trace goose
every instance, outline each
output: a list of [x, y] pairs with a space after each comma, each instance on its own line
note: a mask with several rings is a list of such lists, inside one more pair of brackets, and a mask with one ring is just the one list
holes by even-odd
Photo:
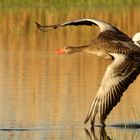
[[104, 75], [100, 86], [88, 112], [85, 120], [84, 123], [86, 123], [90, 121], [91, 125], [94, 126], [95, 120], [95, 119], [98, 115], [98, 118], [99, 122], [102, 127], [105, 127], [105, 121], [107, 117], [111, 111], [117, 104], [120, 101], [123, 94], [129, 86], [136, 79], [140, 72], [140, 32], [135, 34], [133, 38], [133, 39], [129, 37], [124, 33], [115, 27], [108, 23], [101, 20], [95, 19], [77, 19], [79, 20], [68, 21], [61, 24], [51, 25], [49, 26], [45, 25], [41, 25], [38, 23], [36, 23], [38, 28], [42, 31], [48, 31], [53, 29], [57, 29], [61, 27], [70, 26], [77, 26], [81, 25], [90, 26], [94, 25], [99, 27], [100, 29], [99, 33], [95, 39], [91, 40], [88, 44], [81, 46], [70, 46], [61, 48], [57, 50], [56, 49], [56, 54], [72, 54], [78, 52], [85, 52], [99, 56], [104, 58], [105, 59], [110, 59], [111, 63], [107, 68]]

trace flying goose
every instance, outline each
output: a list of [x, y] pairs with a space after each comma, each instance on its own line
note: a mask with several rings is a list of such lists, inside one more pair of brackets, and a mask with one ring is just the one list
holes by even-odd
[[86, 124], [89, 120], [91, 121], [91, 125], [94, 126], [94, 123], [96, 115], [98, 116], [99, 122], [101, 126], [105, 126], [105, 121], [107, 117], [107, 116], [113, 108], [120, 100], [123, 93], [128, 87], [136, 78], [139, 75], [140, 71], [140, 33], [135, 35], [133, 39], [129, 37], [118, 29], [110, 24], [100, 20], [94, 19], [80, 19], [78, 20], [70, 21], [59, 24], [48, 26], [44, 25], [44, 26], [37, 23], [36, 23], [38, 28], [43, 31], [47, 31], [70, 25], [78, 26], [81, 25], [91, 26], [94, 25], [99, 27], [100, 31], [97, 37], [88, 44], [87, 45], [79, 46], [70, 46], [59, 49], [56, 52], [56, 54], [71, 54], [77, 52], [81, 52], [81, 51], [97, 55], [102, 57], [106, 59], [111, 59], [112, 63], [108, 66], [105, 73], [100, 86], [95, 97], [89, 110], [86, 117], [85, 122]]

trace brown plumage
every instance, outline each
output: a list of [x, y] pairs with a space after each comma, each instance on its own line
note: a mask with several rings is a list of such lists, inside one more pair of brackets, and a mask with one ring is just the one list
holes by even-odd
[[71, 46], [65, 47], [56, 51], [57, 54], [70, 54], [81, 51], [97, 55], [102, 57], [106, 59], [111, 59], [112, 63], [108, 66], [105, 73], [100, 86], [94, 99], [87, 115], [85, 122], [86, 123], [90, 120], [92, 125], [94, 125], [95, 118], [98, 113], [99, 122], [103, 125], [107, 116], [113, 108], [120, 100], [123, 94], [123, 93], [128, 87], [136, 78], [139, 75], [140, 71], [140, 48], [139, 43], [140, 37], [137, 37], [133, 40], [124, 33], [119, 30], [111, 25], [105, 22], [99, 20], [93, 19], [81, 19], [79, 20], [71, 21], [56, 25], [48, 26], [43, 26], [39, 24], [36, 24], [38, 28], [43, 31], [47, 31], [53, 29], [57, 29], [68, 25], [72, 25], [76, 26], [81, 25], [85, 25], [90, 26], [95, 25], [100, 27], [100, 32], [96, 38], [89, 43], [89, 44], [77, 47]]

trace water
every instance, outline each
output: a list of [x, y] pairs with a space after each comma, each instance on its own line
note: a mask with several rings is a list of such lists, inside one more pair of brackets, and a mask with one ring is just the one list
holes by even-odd
[[[138, 8], [127, 9], [120, 11], [113, 10], [95, 11], [79, 11], [75, 9], [62, 13], [64, 12], [48, 11], [45, 9], [26, 9], [20, 8], [22, 9], [16, 9], [2, 10], [0, 13], [1, 17], [0, 30], [0, 139], [5, 140], [14, 140], [18, 139], [23, 140], [66, 140], [82, 140], [95, 139], [94, 132], [90, 130], [90, 126], [83, 123], [86, 116], [86, 114], [99, 87], [102, 77], [107, 66], [111, 61], [107, 60], [88, 54], [80, 53], [64, 56], [58, 56], [53, 53], [58, 48], [69, 45], [82, 45], [87, 43], [97, 35], [98, 31], [98, 27], [68, 27], [46, 33], [41, 32], [37, 30], [34, 22], [37, 21], [41, 23], [54, 24], [69, 20], [81, 18], [95, 18], [104, 20], [110, 22], [132, 37], [135, 32], [140, 31], [140, 19], [138, 18], [140, 11]], [[123, 124], [133, 122], [139, 122], [140, 118], [140, 104], [139, 100], [140, 96], [140, 90], [139, 86], [140, 78], [138, 77], [136, 81], [131, 85], [122, 98], [120, 103], [115, 107], [106, 120], [106, 124]], [[107, 127], [105, 131], [99, 128], [95, 128], [97, 140], [104, 135], [108, 135], [111, 139], [117, 139], [122, 140], [127, 139], [136, 140], [140, 139], [139, 129], [119, 129], [112, 127]]]

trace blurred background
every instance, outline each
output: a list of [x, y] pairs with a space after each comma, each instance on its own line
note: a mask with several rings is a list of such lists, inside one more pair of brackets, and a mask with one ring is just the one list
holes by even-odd
[[[131, 37], [137, 32], [140, 32], [140, 0], [84, 0], [41, 0], [0, 0], [0, 83], [0, 139], [5, 140], [28, 140], [60, 140], [84, 140], [88, 139], [84, 130], [85, 125], [83, 124], [86, 114], [99, 87], [106, 68], [111, 61], [100, 58], [96, 56], [84, 53], [77, 53], [65, 56], [58, 56], [54, 54], [55, 50], [62, 47], [70, 45], [83, 45], [95, 38], [99, 31], [99, 28], [94, 26], [90, 27], [83, 26], [73, 27], [75, 26], [66, 27], [48, 32], [41, 32], [36, 27], [35, 22], [45, 25], [50, 25], [82, 18], [94, 18], [102, 20], [112, 24]], [[140, 104], [139, 100], [140, 96], [140, 85], [139, 87], [140, 77], [131, 85], [125, 93], [120, 103], [115, 107], [106, 120], [106, 124], [111, 124], [133, 122], [139, 122], [140, 118]], [[139, 131], [132, 131], [107, 128], [107, 134], [113, 139], [117, 139], [121, 140], [128, 139], [139, 140]]]

